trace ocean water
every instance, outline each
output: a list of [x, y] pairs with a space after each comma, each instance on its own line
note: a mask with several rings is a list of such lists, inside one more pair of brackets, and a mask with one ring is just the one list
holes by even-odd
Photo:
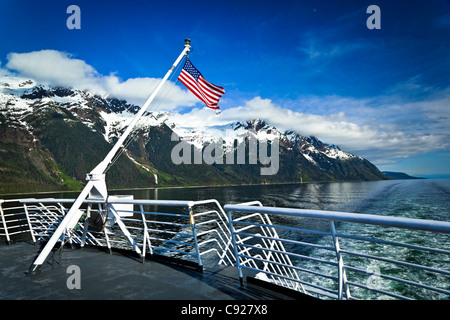
[[317, 183], [275, 185], [232, 186], [220, 187], [167, 188], [138, 190], [126, 190], [112, 191], [111, 194], [131, 194], [140, 199], [156, 199], [193, 200], [216, 199], [222, 204], [243, 202], [255, 200], [259, 200], [266, 206], [272, 206], [339, 211], [376, 214], [448, 221], [450, 217], [450, 180], [445, 179], [425, 180], [394, 180], [384, 181]]
[[[122, 194], [126, 195], [131, 194], [137, 199], [184, 200], [193, 200], [216, 199], [222, 204], [237, 203], [258, 200], [265, 206], [273, 206], [364, 213], [398, 216], [446, 221], [450, 221], [450, 179], [426, 179], [422, 180], [399, 180], [355, 182], [312, 183], [298, 184], [207, 187], [141, 189], [131, 190], [112, 190], [108, 193], [113, 195]], [[0, 195], [0, 199], [29, 198], [52, 198], [72, 198], [77, 196], [79, 192], [56, 192], [52, 193], [34, 194]]]

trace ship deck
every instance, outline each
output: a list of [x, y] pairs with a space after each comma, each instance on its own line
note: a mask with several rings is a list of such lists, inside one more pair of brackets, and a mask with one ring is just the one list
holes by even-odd
[[[175, 263], [156, 259], [148, 259], [143, 263], [129, 252], [104, 252], [94, 248], [69, 248], [65, 247], [59, 252], [55, 253], [54, 258], [43, 264], [38, 272], [34, 274], [27, 274], [27, 270], [39, 251], [39, 247], [27, 242], [22, 242], [10, 246], [4, 245], [0, 246], [0, 299], [37, 300], [64, 300], [68, 299], [95, 300], [240, 300], [314, 299], [311, 297], [273, 289], [254, 281], [246, 281], [245, 285], [240, 284], [236, 267], [215, 267], [209, 270], [200, 271], [186, 266], [182, 266]], [[79, 266], [80, 289], [69, 289], [67, 284], [73, 273], [67, 268], [72, 265]]]
[[[39, 247], [27, 242], [10, 245], [0, 245], [0, 304], [3, 310], [18, 312], [23, 315], [34, 316], [36, 311], [43, 309], [56, 313], [55, 305], [60, 311], [78, 314], [86, 312], [116, 317], [118, 312], [125, 310], [140, 310], [140, 314], [164, 313], [167, 318], [221, 318], [228, 319], [242, 316], [265, 319], [281, 319], [290, 317], [299, 310], [320, 308], [321, 316], [332, 316], [339, 310], [345, 312], [352, 303], [348, 302], [342, 305], [336, 302], [320, 300], [288, 289], [258, 281], [247, 275], [245, 283], [240, 285], [236, 267], [217, 267], [201, 271], [171, 262], [148, 259], [143, 263], [130, 252], [104, 252], [96, 248], [64, 248], [40, 268], [39, 272], [32, 274], [26, 272], [39, 251]], [[68, 289], [67, 282], [71, 276], [68, 267], [74, 265], [80, 267], [81, 289]], [[89, 301], [89, 308], [80, 308], [80, 304], [67, 304], [61, 302], [78, 300]], [[374, 308], [370, 305], [372, 315], [385, 315], [385, 308]], [[415, 307], [423, 309], [423, 304], [408, 304], [408, 313], [415, 314]], [[28, 305], [13, 303], [13, 300], [38, 301], [39, 305], [34, 304]], [[391, 311], [396, 306], [404, 313], [406, 305], [397, 303], [395, 305], [389, 304]], [[446, 304], [433, 305], [434, 309], [442, 307], [443, 312]], [[123, 305], [124, 302], [137, 300], [142, 302]], [[358, 301], [359, 307], [365, 305]]]

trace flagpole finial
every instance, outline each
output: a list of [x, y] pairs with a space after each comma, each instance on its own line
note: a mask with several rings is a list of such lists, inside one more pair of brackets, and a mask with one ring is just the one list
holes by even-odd
[[185, 41], [185, 47], [188, 47], [190, 49], [191, 48], [190, 44], [191, 40], [188, 38], [187, 38], [183, 41]]

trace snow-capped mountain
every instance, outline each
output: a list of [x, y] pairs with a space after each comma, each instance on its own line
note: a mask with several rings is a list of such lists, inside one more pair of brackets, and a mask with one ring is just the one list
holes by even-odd
[[[235, 121], [206, 124], [200, 119], [188, 118], [179, 113], [157, 112], [147, 112], [137, 126], [133, 139], [127, 147], [120, 167], [111, 172], [112, 185], [123, 187], [149, 186], [158, 184], [190, 184], [288, 182], [327, 180], [350, 180], [381, 179], [385, 178], [375, 167], [366, 160], [343, 151], [339, 147], [326, 144], [314, 137], [304, 137], [293, 131], [282, 132], [262, 119], [250, 119], [244, 123]], [[84, 174], [90, 171], [102, 158], [131, 121], [139, 107], [129, 104], [125, 101], [72, 88], [54, 87], [37, 83], [33, 80], [15, 77], [1, 77], [0, 85], [0, 175], [11, 180], [0, 188], [0, 192], [12, 192], [30, 185], [32, 190], [65, 187], [76, 189], [84, 182]], [[233, 152], [236, 144], [251, 136], [260, 141], [279, 141], [280, 171], [274, 176], [261, 178], [249, 164], [231, 167], [216, 165], [178, 166], [170, 162], [168, 155], [178, 142], [173, 139], [173, 132], [180, 139], [200, 150], [210, 143], [220, 141], [226, 148], [226, 152]], [[19, 161], [23, 162], [20, 169], [16, 166]]]

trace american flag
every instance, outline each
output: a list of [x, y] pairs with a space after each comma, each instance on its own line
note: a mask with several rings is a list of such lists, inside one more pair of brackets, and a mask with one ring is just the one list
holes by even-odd
[[202, 75], [192, 64], [188, 57], [178, 78], [178, 80], [184, 84], [189, 90], [201, 100], [210, 108], [215, 109], [219, 109], [218, 103], [220, 99], [225, 92], [224, 88], [213, 84], [206, 80]]

